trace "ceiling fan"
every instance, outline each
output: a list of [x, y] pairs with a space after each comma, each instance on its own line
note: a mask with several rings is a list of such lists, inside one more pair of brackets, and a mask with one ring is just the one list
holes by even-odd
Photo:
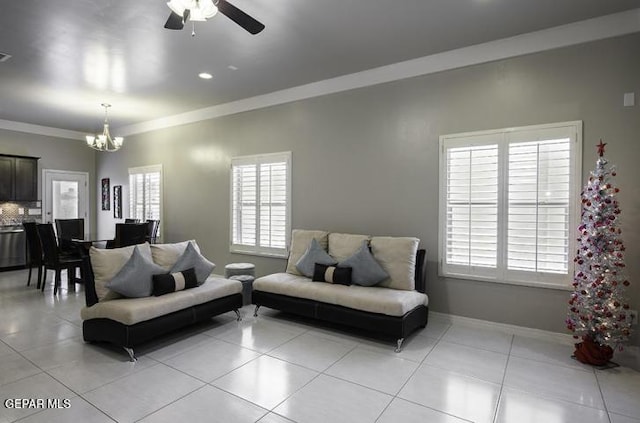
[[168, 29], [177, 30], [183, 29], [185, 22], [190, 19], [192, 21], [205, 21], [213, 17], [219, 11], [253, 35], [257, 34], [263, 30], [265, 26], [255, 19], [225, 0], [170, 0], [167, 4], [172, 11], [164, 27]]

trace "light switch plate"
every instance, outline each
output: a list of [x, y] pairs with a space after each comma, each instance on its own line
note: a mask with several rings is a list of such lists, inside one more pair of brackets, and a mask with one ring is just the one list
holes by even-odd
[[623, 103], [625, 107], [630, 107], [635, 105], [635, 93], [633, 92], [629, 92], [631, 93], [625, 93]]

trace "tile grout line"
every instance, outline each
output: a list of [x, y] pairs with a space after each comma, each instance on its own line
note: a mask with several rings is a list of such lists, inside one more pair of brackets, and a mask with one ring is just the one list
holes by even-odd
[[135, 420], [137, 422], [141, 421], [148, 417], [165, 408], [171, 405], [201, 389], [202, 389], [209, 385], [205, 383], [203, 385], [193, 390], [188, 392], [172, 401], [171, 401], [164, 405], [150, 412]]
[[76, 391], [71, 387], [67, 385], [51, 374], [47, 370], [43, 369], [41, 370], [58, 383], [60, 384], [76, 395], [76, 398], [80, 398], [94, 408], [112, 420], [117, 421], [111, 416], [91, 402], [86, 398], [81, 393]]
[[508, 369], [509, 364], [511, 357], [511, 353], [513, 349], [513, 344], [515, 339], [515, 335], [511, 334], [511, 340], [508, 354], [504, 369], [504, 373], [500, 385], [500, 389], [494, 410], [492, 422], [497, 423], [498, 415], [501, 402], [503, 398], [502, 397], [503, 391]]
[[593, 370], [597, 385], [601, 396], [604, 409], [605, 412], [609, 423], [612, 423], [611, 419], [611, 415], [610, 415], [602, 388], [598, 376], [597, 370], [594, 368]]
[[[449, 330], [452, 325], [450, 323], [444, 332], [438, 337], [435, 343], [426, 355], [419, 361], [417, 366], [398, 390], [392, 397], [391, 401], [388, 403], [376, 419], [376, 423], [379, 420], [391, 404], [393, 401], [397, 399], [399, 394], [404, 388], [407, 384], [415, 375], [421, 367], [426, 359], [437, 346], [440, 342], [445, 333]], [[417, 404], [411, 401], [408, 401], [418, 405], [425, 407], [421, 404]], [[399, 398], [403, 400], [403, 398]]]
[[126, 374], [106, 383], [82, 393], [77, 394], [89, 402], [91, 402], [84, 396], [104, 387], [112, 384], [119, 381], [124, 378], [132, 376], [143, 371], [148, 370], [158, 365], [163, 363], [158, 362], [156, 360], [150, 359], [157, 362], [154, 364], [151, 364], [130, 374]]
[[[333, 376], [323, 373], [336, 363], [342, 359], [352, 351], [358, 347], [358, 344], [355, 344], [350, 350], [345, 353], [338, 359], [332, 364], [322, 371], [320, 372], [313, 370], [319, 373], [309, 380], [309, 381], [293, 392], [271, 409], [268, 411], [273, 412], [279, 406], [285, 402], [289, 399], [295, 394], [303, 389], [314, 381], [322, 375], [329, 377]], [[291, 363], [285, 360], [281, 360], [289, 364], [299, 366], [295, 363]], [[300, 366], [301, 367], [307, 369], [306, 367]], [[277, 359], [279, 358], [271, 357]]]

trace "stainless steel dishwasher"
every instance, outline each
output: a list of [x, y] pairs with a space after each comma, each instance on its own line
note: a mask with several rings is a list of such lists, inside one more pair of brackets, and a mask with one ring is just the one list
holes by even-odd
[[23, 266], [26, 264], [25, 247], [26, 241], [26, 237], [22, 226], [6, 226], [4, 227], [0, 227], [0, 268]]

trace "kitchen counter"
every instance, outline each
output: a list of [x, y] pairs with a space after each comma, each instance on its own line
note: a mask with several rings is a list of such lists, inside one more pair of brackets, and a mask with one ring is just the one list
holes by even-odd
[[9, 233], [24, 232], [24, 229], [22, 225], [3, 225], [5, 226], [0, 226], [0, 233]]

